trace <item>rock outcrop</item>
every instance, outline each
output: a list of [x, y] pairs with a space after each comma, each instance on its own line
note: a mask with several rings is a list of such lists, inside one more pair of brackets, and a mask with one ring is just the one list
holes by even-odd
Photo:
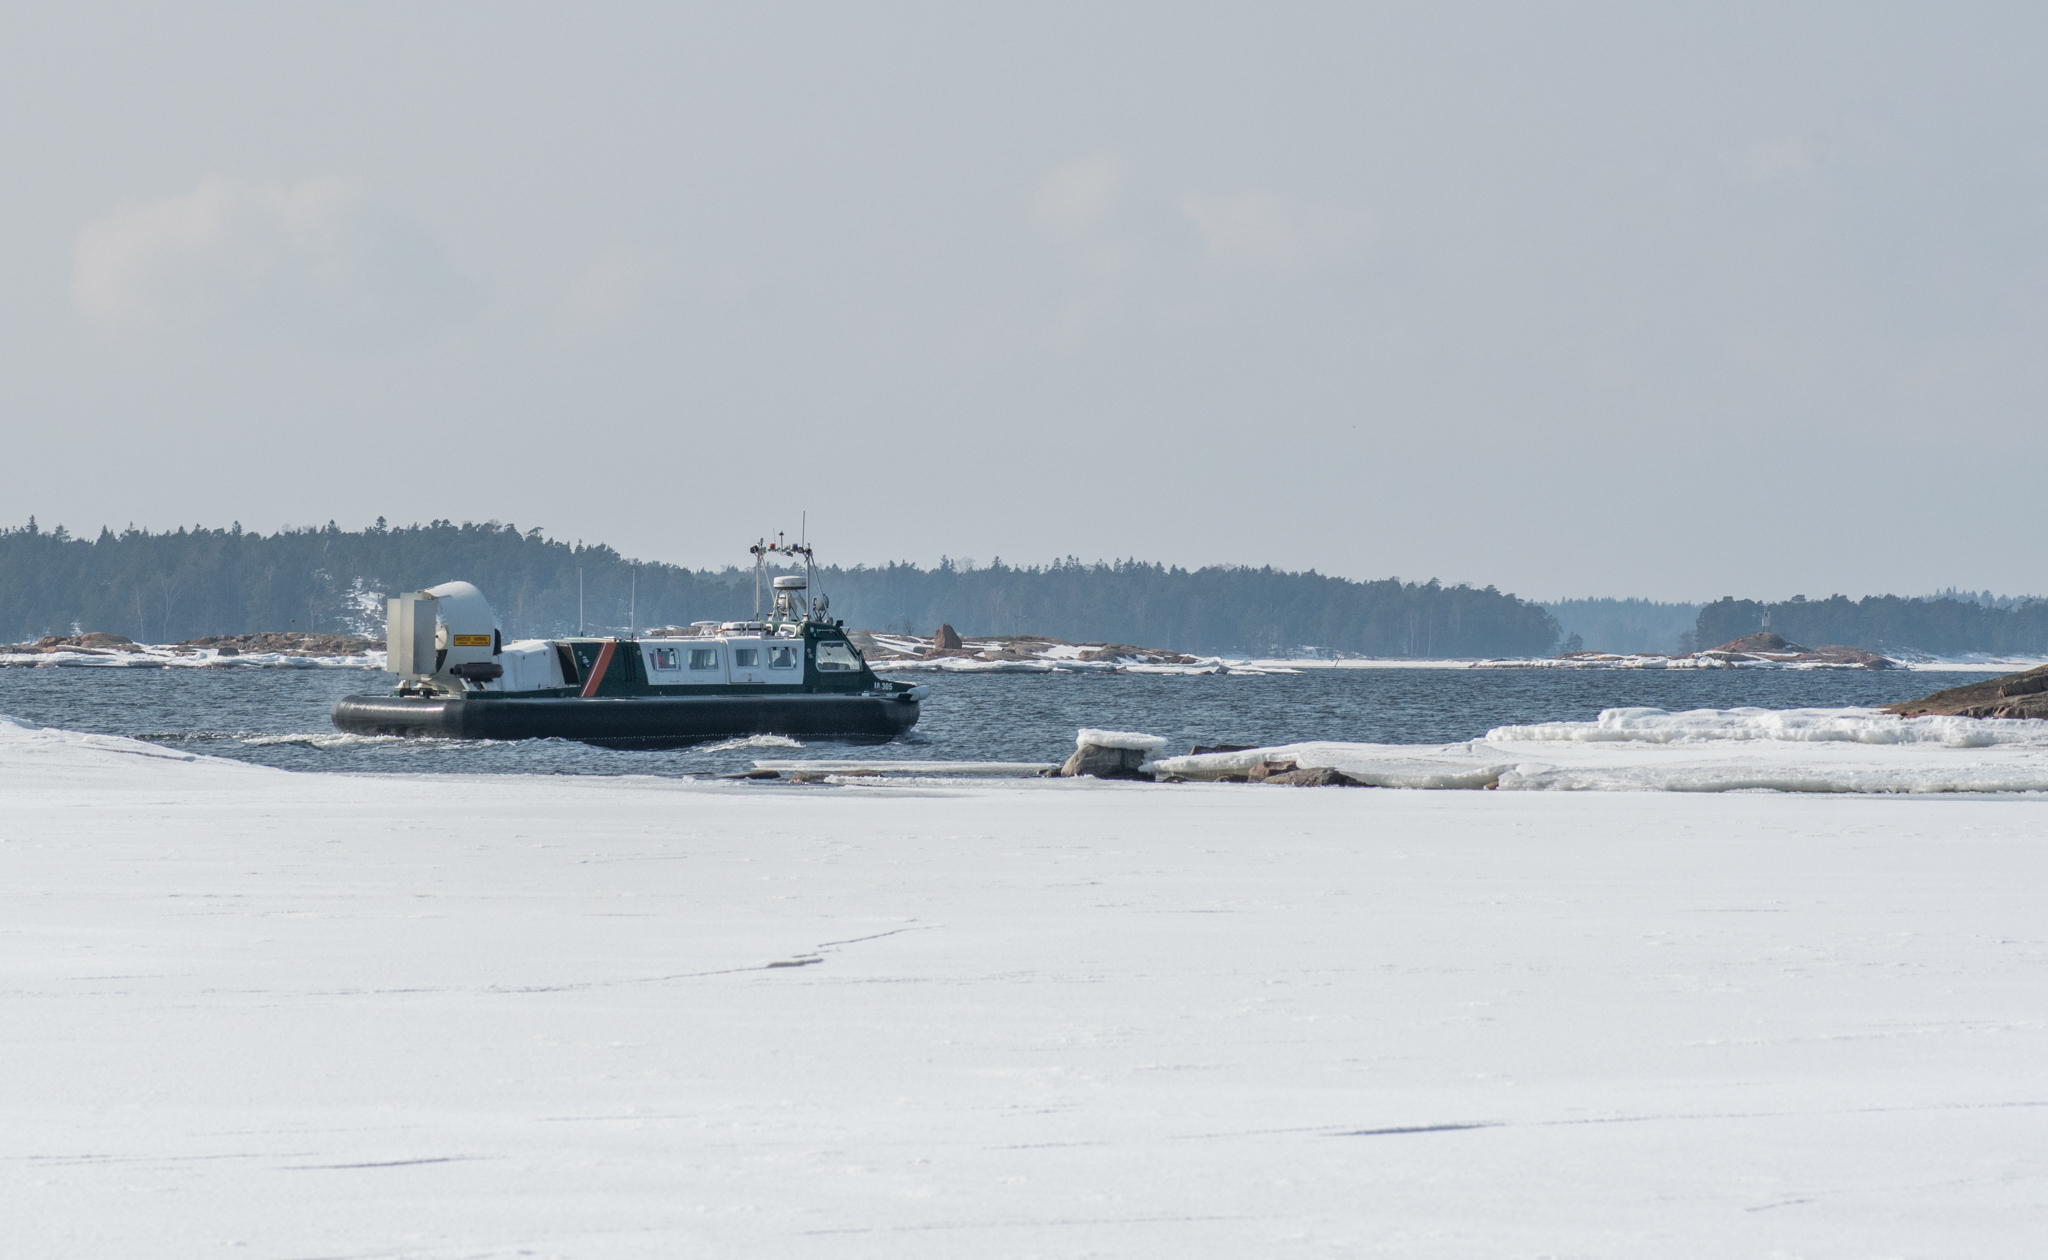
[[1982, 718], [2048, 718], [2048, 665], [1946, 690], [1913, 700], [1886, 706], [1885, 710], [1906, 717], [1942, 715]]
[[1093, 777], [1105, 779], [1149, 780], [1150, 776], [1140, 772], [1139, 768], [1151, 755], [1142, 749], [1108, 748], [1090, 744], [1077, 749], [1058, 772], [1059, 777]]
[[941, 624], [935, 633], [933, 646], [938, 649], [945, 650], [953, 650], [962, 648], [963, 644], [960, 636], [950, 624]]
[[1260, 782], [1272, 785], [1301, 786], [1330, 786], [1353, 787], [1364, 785], [1334, 769], [1326, 767], [1300, 768], [1275, 774], [1270, 774]]
[[1725, 659], [1766, 659], [1782, 664], [1807, 664], [1852, 665], [1874, 670], [1896, 668], [1895, 663], [1881, 654], [1864, 648], [1847, 645], [1825, 645], [1818, 648], [1808, 648], [1769, 632], [1761, 632], [1734, 640], [1700, 654]]
[[1326, 767], [1302, 768], [1293, 760], [1269, 760], [1252, 767], [1244, 777], [1246, 782], [1293, 786], [1363, 786], [1358, 782], [1334, 769]]
[[1142, 733], [1084, 728], [1076, 734], [1076, 751], [1057, 772], [1060, 777], [1085, 776], [1108, 779], [1135, 779], [1150, 780], [1151, 776], [1140, 768], [1162, 750], [1166, 742], [1163, 738]]
[[1807, 652], [1806, 648], [1769, 631], [1762, 631], [1729, 641], [1709, 651], [1748, 653], [1796, 654]]

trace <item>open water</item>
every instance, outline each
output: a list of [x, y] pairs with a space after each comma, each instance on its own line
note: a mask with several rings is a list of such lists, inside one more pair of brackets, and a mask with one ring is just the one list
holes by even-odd
[[336, 732], [327, 717], [334, 701], [348, 693], [389, 691], [396, 679], [377, 671], [320, 669], [0, 668], [0, 714], [29, 723], [139, 738], [189, 751], [302, 771], [377, 773], [526, 773], [700, 775], [744, 771], [758, 758], [1060, 761], [1073, 751], [1076, 729], [1090, 727], [1144, 732], [1166, 737], [1172, 753], [1200, 744], [1268, 745], [1315, 739], [1386, 743], [1446, 743], [1472, 739], [1502, 724], [1594, 718], [1605, 707], [1646, 706], [1676, 710], [1751, 706], [1770, 709], [1880, 705], [1983, 679], [1986, 675], [1896, 671], [1363, 669], [1260, 676], [1077, 674], [919, 674], [930, 690], [918, 728], [888, 745], [762, 737], [661, 752], [622, 752], [551, 740], [494, 743], [362, 737]]

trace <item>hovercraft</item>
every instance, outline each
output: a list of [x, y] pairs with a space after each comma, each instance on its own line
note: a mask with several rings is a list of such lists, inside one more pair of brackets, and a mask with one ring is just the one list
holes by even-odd
[[[877, 678], [844, 630], [843, 622], [828, 619], [826, 598], [809, 599], [810, 548], [777, 543], [756, 548], [757, 619], [618, 636], [505, 641], [488, 601], [470, 582], [451, 582], [387, 599], [387, 666], [400, 680], [388, 695], [348, 695], [335, 704], [331, 719], [340, 730], [371, 735], [501, 740], [556, 738], [624, 749], [656, 749], [757, 734], [848, 738], [881, 743], [914, 727], [927, 688]], [[767, 552], [801, 554], [807, 574], [774, 577], [772, 613], [758, 618], [761, 564]]]

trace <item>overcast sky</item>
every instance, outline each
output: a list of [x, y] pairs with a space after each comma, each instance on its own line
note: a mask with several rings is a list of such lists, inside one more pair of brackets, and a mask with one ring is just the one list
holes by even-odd
[[1492, 584], [1537, 598], [1608, 593], [1678, 599], [1970, 588], [2048, 592], [2039, 470], [2048, 460], [2048, 11], [2039, 6], [1117, 5], [204, 5], [0, 6], [0, 524], [150, 526], [496, 519], [690, 566], [744, 561], [746, 542], [808, 518], [829, 561], [1128, 557]]

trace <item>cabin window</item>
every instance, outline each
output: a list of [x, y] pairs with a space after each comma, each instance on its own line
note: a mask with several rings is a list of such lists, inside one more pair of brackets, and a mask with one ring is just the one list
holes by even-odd
[[690, 670], [714, 670], [718, 668], [718, 653], [716, 649], [710, 648], [691, 649], [690, 656]]
[[797, 667], [797, 660], [794, 647], [779, 646], [768, 649], [770, 655], [769, 668], [780, 669], [792, 669]]
[[734, 668], [757, 668], [759, 664], [759, 649], [749, 648], [736, 648], [734, 652]]
[[860, 663], [849, 644], [838, 641], [819, 642], [816, 649], [817, 668], [822, 672], [851, 672], [860, 669]]
[[653, 668], [658, 671], [670, 671], [679, 669], [679, 654], [676, 648], [658, 648], [650, 650], [649, 658]]

